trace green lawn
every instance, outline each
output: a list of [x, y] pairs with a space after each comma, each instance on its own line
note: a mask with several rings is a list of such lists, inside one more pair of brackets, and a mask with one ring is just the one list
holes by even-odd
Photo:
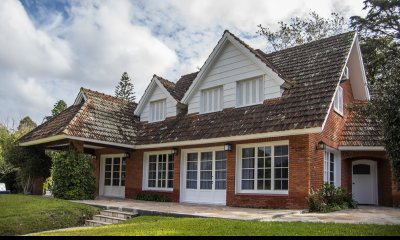
[[94, 235], [111, 236], [192, 236], [217, 236], [246, 235], [250, 236], [257, 235], [353, 235], [364, 235], [368, 236], [377, 235], [400, 235], [400, 227], [396, 226], [341, 224], [332, 224], [314, 223], [292, 222], [288, 223], [278, 222], [267, 222], [245, 221], [220, 219], [202, 218], [182, 218], [142, 216], [130, 220], [124, 223], [100, 227], [87, 227], [78, 229], [62, 231], [56, 231], [39, 233], [33, 235], [48, 236], [90, 236]]
[[36, 232], [55, 229], [79, 226], [84, 224], [84, 218], [91, 218], [93, 214], [97, 213], [98, 209], [90, 206], [57, 199], [34, 196], [7, 194], [2, 194], [0, 197], [0, 236], [9, 235], [19, 235]]

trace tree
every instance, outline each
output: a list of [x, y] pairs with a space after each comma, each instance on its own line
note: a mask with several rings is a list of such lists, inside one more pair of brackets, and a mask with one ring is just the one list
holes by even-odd
[[51, 109], [52, 114], [53, 115], [49, 116], [44, 117], [44, 121], [47, 121], [56, 116], [66, 109], [67, 108], [67, 104], [62, 100], [57, 101], [54, 105], [52, 111]]
[[373, 93], [370, 108], [371, 113], [376, 117], [384, 133], [383, 140], [386, 150], [392, 163], [394, 175], [400, 189], [400, 107], [400, 9], [400, 0], [364, 0], [364, 10], [369, 9], [366, 17], [355, 16], [351, 17], [351, 26], [359, 31], [362, 37], [362, 46], [363, 55], [366, 56], [366, 67], [370, 83], [370, 87]]
[[115, 89], [115, 96], [122, 99], [133, 102], [136, 99], [134, 91], [134, 87], [132, 83], [131, 84], [131, 80], [126, 72], [125, 71], [122, 75], [120, 82], [118, 84]]
[[18, 131], [26, 133], [30, 131], [36, 127], [37, 127], [37, 125], [29, 116], [25, 116], [20, 122], [18, 127]]
[[256, 32], [261, 36], [265, 37], [269, 45], [268, 48], [269, 51], [276, 51], [317, 40], [345, 32], [348, 30], [345, 19], [337, 13], [331, 13], [331, 18], [324, 18], [320, 16], [315, 12], [310, 12], [309, 17], [305, 18], [295, 17], [290, 19], [288, 23], [284, 23], [283, 21], [278, 22], [279, 28], [276, 32], [272, 31], [269, 27], [265, 27], [260, 24], [256, 27], [260, 29]]

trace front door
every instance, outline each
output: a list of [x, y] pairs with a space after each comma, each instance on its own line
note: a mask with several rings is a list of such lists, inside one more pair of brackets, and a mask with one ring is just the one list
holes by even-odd
[[126, 162], [126, 158], [121, 155], [102, 155], [101, 160], [102, 176], [100, 181], [102, 185], [100, 191], [100, 195], [104, 196], [117, 197], [125, 197], [125, 180]]
[[186, 151], [185, 150], [182, 169], [183, 173], [182, 184], [181, 201], [184, 202], [210, 204], [226, 205], [226, 167], [227, 155], [225, 151], [221, 150], [205, 150], [203, 151]]
[[352, 188], [353, 198], [360, 204], [377, 204], [377, 179], [376, 162], [368, 160], [360, 160], [353, 162], [352, 170]]

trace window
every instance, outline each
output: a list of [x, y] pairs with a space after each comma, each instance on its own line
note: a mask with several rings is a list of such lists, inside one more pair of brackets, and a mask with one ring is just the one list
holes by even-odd
[[105, 169], [104, 182], [104, 186], [125, 186], [125, 180], [126, 162], [126, 158], [115, 157], [115, 158], [110, 157], [105, 159]]
[[146, 160], [147, 160], [146, 164], [147, 170], [147, 186], [144, 188], [151, 189], [164, 189], [164, 190], [168, 189], [172, 190], [173, 186], [173, 181], [174, 165], [173, 154], [149, 154]]
[[288, 154], [288, 145], [259, 145], [261, 146], [240, 147], [240, 154], [238, 163], [239, 167], [238, 174], [240, 175], [238, 184], [240, 185], [238, 191], [246, 193], [258, 192], [263, 193], [283, 193], [287, 194], [288, 186], [289, 159]]
[[150, 118], [152, 122], [161, 121], [165, 119], [166, 117], [166, 99], [165, 99], [157, 101], [151, 102], [150, 103]]
[[334, 177], [335, 173], [334, 169], [335, 169], [334, 159], [334, 155], [332, 152], [326, 151], [324, 155], [324, 182], [327, 183], [334, 184], [335, 181]]
[[237, 82], [237, 105], [238, 107], [262, 103], [264, 99], [264, 82], [262, 78], [258, 78], [256, 79], [241, 81]]
[[339, 114], [343, 115], [343, 88], [339, 86], [339, 87], [335, 95], [334, 102], [334, 106], [335, 112], [336, 110]]
[[201, 91], [201, 112], [204, 113], [214, 112], [219, 111], [223, 109], [223, 86], [204, 90]]

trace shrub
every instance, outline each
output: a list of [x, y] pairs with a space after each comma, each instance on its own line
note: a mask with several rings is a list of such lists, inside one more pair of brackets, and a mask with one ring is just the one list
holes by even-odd
[[150, 201], [163, 202], [170, 202], [171, 200], [167, 197], [159, 194], [153, 193], [140, 193], [136, 195], [136, 200]]
[[325, 183], [317, 192], [312, 188], [307, 198], [310, 213], [311, 212], [327, 212], [336, 211], [349, 208], [357, 208], [357, 203], [352, 199], [352, 195], [346, 191], [347, 190], [341, 187], [336, 188], [333, 184]]
[[51, 154], [53, 159], [52, 177], [54, 182], [53, 189], [53, 194], [55, 198], [67, 199], [71, 200], [94, 199], [95, 195], [95, 178], [93, 174], [92, 156], [81, 153], [76, 150], [71, 148], [69, 151], [55, 152]]

